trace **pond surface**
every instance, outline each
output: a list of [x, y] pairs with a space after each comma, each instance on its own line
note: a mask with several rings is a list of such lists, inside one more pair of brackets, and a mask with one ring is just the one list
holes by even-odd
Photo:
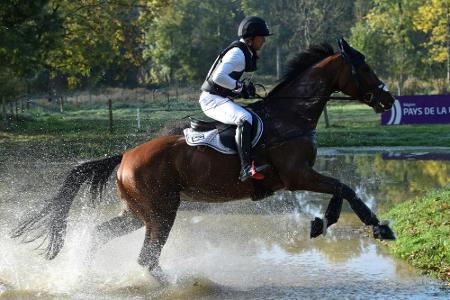
[[[40, 160], [28, 161], [22, 158], [0, 157], [0, 299], [233, 299], [449, 299], [450, 291], [442, 282], [424, 276], [404, 262], [389, 255], [382, 244], [372, 239], [369, 232], [346, 205], [337, 224], [331, 227], [326, 236], [309, 239], [309, 221], [325, 212], [329, 197], [321, 194], [302, 192], [295, 193], [281, 192], [268, 199], [258, 202], [240, 201], [223, 204], [184, 204], [181, 208], [170, 236], [161, 256], [161, 265], [173, 283], [168, 287], [160, 287], [136, 262], [143, 240], [143, 229], [108, 243], [89, 262], [86, 257], [92, 231], [95, 225], [116, 215], [121, 209], [111, 185], [104, 203], [95, 209], [89, 208], [87, 194], [83, 193], [77, 199], [71, 212], [66, 243], [60, 255], [53, 261], [46, 261], [33, 250], [33, 245], [25, 245], [9, 238], [8, 233], [25, 213], [35, 209], [56, 192], [66, 172], [78, 162]], [[438, 158], [425, 151], [405, 153], [397, 151], [378, 153], [343, 153], [339, 151], [322, 151], [316, 163], [317, 170], [340, 179], [354, 188], [360, 196], [375, 212], [380, 213], [401, 202], [421, 195], [428, 189], [449, 185], [450, 160], [445, 160], [450, 150], [440, 152]]]

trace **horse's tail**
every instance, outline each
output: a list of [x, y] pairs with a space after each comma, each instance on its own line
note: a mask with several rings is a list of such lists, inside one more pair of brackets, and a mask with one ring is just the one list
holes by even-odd
[[42, 243], [36, 248], [40, 248], [46, 242], [47, 246], [43, 248], [43, 254], [45, 258], [51, 260], [57, 256], [64, 244], [67, 222], [69, 211], [74, 199], [82, 184], [86, 182], [90, 183], [90, 192], [92, 200], [101, 199], [102, 192], [111, 174], [117, 165], [120, 164], [123, 154], [98, 160], [86, 162], [81, 164], [70, 171], [57, 195], [40, 211], [20, 222], [11, 234], [13, 238], [23, 237], [23, 242], [32, 242], [38, 239], [42, 238]]

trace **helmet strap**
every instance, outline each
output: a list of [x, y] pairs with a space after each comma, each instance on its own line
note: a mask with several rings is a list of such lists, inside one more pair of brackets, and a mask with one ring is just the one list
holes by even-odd
[[244, 38], [244, 40], [247, 45], [252, 51], [252, 52], [256, 53], [256, 49], [255, 51], [253, 47], [253, 42], [255, 37], [253, 36], [248, 37]]

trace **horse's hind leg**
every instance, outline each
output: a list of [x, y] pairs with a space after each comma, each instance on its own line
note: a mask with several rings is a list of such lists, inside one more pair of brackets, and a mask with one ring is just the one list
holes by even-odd
[[140, 253], [138, 263], [147, 268], [154, 277], [161, 283], [166, 283], [167, 279], [159, 264], [159, 259], [162, 249], [166, 242], [174, 222], [179, 204], [179, 195], [171, 201], [168, 198], [166, 203], [170, 203], [175, 204], [169, 209], [163, 210], [153, 211], [150, 215], [149, 219], [145, 221], [146, 232], [143, 246]]
[[130, 233], [144, 226], [144, 224], [134, 213], [129, 210], [125, 210], [122, 214], [107, 221], [97, 226], [96, 227], [94, 235], [93, 243], [95, 247], [100, 246], [108, 242], [113, 239]]

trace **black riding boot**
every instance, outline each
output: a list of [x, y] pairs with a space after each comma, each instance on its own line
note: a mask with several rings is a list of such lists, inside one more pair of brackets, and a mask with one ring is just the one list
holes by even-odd
[[251, 150], [251, 134], [252, 126], [249, 122], [244, 122], [243, 124], [237, 127], [236, 134], [236, 141], [238, 153], [241, 161], [241, 170], [239, 180], [244, 181], [251, 177], [252, 178], [258, 180], [264, 179], [264, 175], [258, 172], [267, 167], [267, 165], [262, 166], [256, 169], [252, 161], [250, 152]]

